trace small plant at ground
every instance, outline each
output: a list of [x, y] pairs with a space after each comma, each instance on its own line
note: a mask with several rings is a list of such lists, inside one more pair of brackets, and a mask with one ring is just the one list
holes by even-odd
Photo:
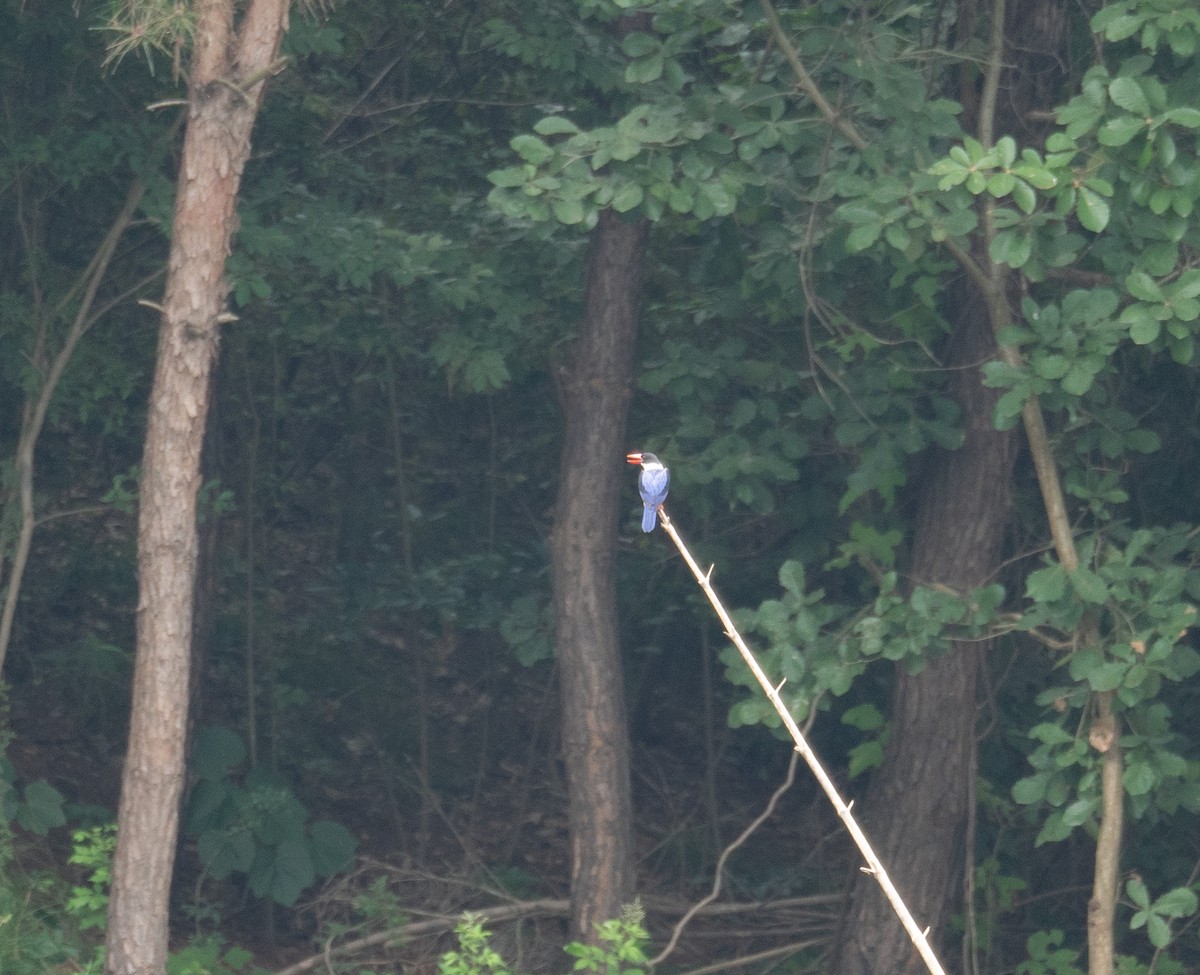
[[439, 963], [439, 975], [481, 975], [486, 972], [495, 975], [513, 975], [501, 956], [490, 946], [490, 935], [479, 915], [467, 914], [455, 929], [459, 946], [458, 950], [445, 953]]
[[266, 970], [253, 964], [253, 955], [248, 951], [236, 946], [226, 949], [219, 938], [207, 937], [193, 942], [184, 948], [170, 955], [167, 964], [167, 975], [266, 975]]
[[239, 736], [226, 728], [206, 728], [196, 737], [195, 770], [199, 780], [192, 794], [185, 830], [196, 839], [199, 856], [209, 874], [220, 880], [234, 873], [244, 873], [253, 894], [290, 907], [318, 877], [329, 876], [345, 868], [353, 859], [356, 844], [352, 835], [341, 825], [328, 821], [309, 822], [309, 812], [280, 777], [260, 767], [236, 774], [246, 761], [247, 751]]
[[[644, 909], [636, 902], [624, 908], [621, 917], [604, 922], [598, 927], [599, 944], [571, 943], [564, 948], [565, 952], [576, 959], [573, 970], [601, 975], [643, 975], [647, 957], [645, 949], [649, 937], [643, 926]], [[439, 975], [515, 975], [502, 957], [490, 944], [490, 935], [479, 915], [467, 914], [455, 929], [459, 945], [458, 950], [445, 953], [439, 963]]]
[[73, 850], [69, 860], [71, 864], [84, 867], [89, 871], [86, 884], [74, 887], [65, 907], [75, 917], [81, 930], [105, 927], [111, 877], [111, 863], [116, 843], [116, 824], [106, 824], [72, 832]]
[[636, 901], [624, 908], [620, 917], [599, 924], [598, 937], [602, 944], [594, 945], [575, 942], [565, 948], [566, 952], [577, 959], [573, 969], [578, 972], [591, 972], [600, 975], [643, 975], [647, 957], [645, 951], [648, 935], [643, 925], [644, 911], [640, 903]]

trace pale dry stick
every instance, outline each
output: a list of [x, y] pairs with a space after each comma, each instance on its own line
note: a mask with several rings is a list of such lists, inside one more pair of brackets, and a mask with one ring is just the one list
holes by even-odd
[[805, 760], [843, 822], [867, 864], [864, 870], [876, 879], [927, 967], [932, 975], [946, 975], [928, 940], [928, 930], [920, 929], [852, 813], [850, 805], [845, 802], [808, 743], [778, 692], [783, 684], [773, 685], [742, 638], [710, 582], [712, 568], [706, 573], [702, 571], [674, 527], [661, 504], [658, 510], [662, 525], [677, 547], [725, 628], [726, 634], [735, 646], [779, 715], [795, 744], [795, 748]]

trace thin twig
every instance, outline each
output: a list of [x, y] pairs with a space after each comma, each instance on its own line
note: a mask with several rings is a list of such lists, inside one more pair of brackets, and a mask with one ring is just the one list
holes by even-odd
[[793, 752], [784, 782], [774, 791], [762, 813], [753, 820], [734, 841], [723, 850], [716, 864], [713, 883], [709, 894], [691, 906], [675, 925], [668, 943], [661, 952], [649, 961], [648, 965], [652, 968], [658, 965], [674, 951], [685, 928], [696, 915], [719, 896], [725, 867], [729, 858], [773, 813], [779, 800], [793, 784], [798, 755]]
[[795, 744], [795, 750], [803, 757], [829, 799], [867, 864], [864, 870], [875, 878], [932, 975], [946, 975], [929, 942], [927, 934], [917, 924], [853, 815], [849, 806], [843, 799], [783, 701], [776, 686], [769, 679], [744, 641], [710, 582], [711, 568], [707, 574], [697, 564], [664, 509], [659, 506], [659, 517], [663, 527], [677, 547], [725, 628], [726, 634], [733, 643], [777, 712]]

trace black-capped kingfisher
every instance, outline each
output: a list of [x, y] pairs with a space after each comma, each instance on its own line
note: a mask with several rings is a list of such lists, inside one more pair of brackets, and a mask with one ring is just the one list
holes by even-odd
[[653, 453], [631, 452], [626, 457], [627, 463], [640, 464], [642, 468], [638, 480], [638, 487], [644, 506], [642, 521], [642, 531], [648, 533], [652, 532], [656, 526], [658, 509], [666, 499], [668, 492], [670, 475], [668, 470]]

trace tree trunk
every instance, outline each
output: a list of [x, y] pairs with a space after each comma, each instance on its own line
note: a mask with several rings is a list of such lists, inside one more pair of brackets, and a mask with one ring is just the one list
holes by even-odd
[[594, 941], [596, 924], [616, 916], [633, 891], [629, 746], [617, 628], [613, 571], [615, 530], [625, 447], [623, 440], [630, 399], [647, 227], [645, 220], [630, 224], [606, 210], [592, 233], [588, 257], [585, 316], [563, 392], [565, 428], [552, 548], [557, 648], [563, 721], [563, 749], [568, 781], [571, 842], [572, 916], [576, 936]]
[[[867, 832], [919, 925], [932, 927], [935, 939], [959, 899], [961, 863], [974, 852], [963, 849], [974, 773], [976, 678], [987, 643], [964, 643], [913, 676], [898, 668], [892, 703], [892, 732], [882, 765], [863, 806]], [[1006, 313], [999, 322], [973, 282], [958, 305], [957, 326], [947, 358], [953, 377], [952, 391], [963, 413], [965, 440], [959, 451], [937, 453], [927, 473], [918, 511], [912, 573], [916, 584], [941, 583], [963, 592], [988, 580], [1001, 565], [1003, 534], [1009, 512], [1016, 433], [995, 431], [991, 419], [999, 391], [984, 388], [978, 365], [998, 357], [994, 329], [1008, 323]], [[1029, 112], [1056, 104], [1062, 79], [1059, 51], [1064, 39], [1064, 8], [1053, 0], [1017, 0], [1006, 15], [1006, 4], [993, 0], [989, 13], [1004, 22], [990, 26], [997, 65], [1006, 65], [995, 86], [983, 85], [982, 101], [974, 101], [977, 79], [971, 66], [964, 70], [964, 126], [978, 126], [980, 141], [990, 146], [999, 132], [1013, 133], [1022, 144], [1039, 144], [1045, 125]], [[842, 921], [834, 971], [839, 975], [884, 975], [920, 964], [900, 924], [870, 878], [858, 874], [852, 883], [849, 908]], [[957, 46], [970, 44], [977, 14], [975, 0], [960, 0]], [[1006, 296], [1011, 271], [989, 264], [984, 241], [974, 259], [987, 268], [998, 296]]]
[[123, 775], [107, 934], [106, 971], [111, 975], [162, 975], [166, 965], [170, 889], [183, 779], [197, 544], [196, 508], [202, 450], [219, 324], [227, 294], [224, 271], [234, 227], [237, 192], [267, 74], [276, 57], [287, 19], [288, 0], [253, 0], [235, 33], [233, 0], [200, 0], [196, 7], [196, 30], [188, 102], [188, 119], [181, 162], [161, 326], [141, 476], [138, 542], [139, 592], [136, 657], [128, 750]]
[[[959, 644], [914, 675], [898, 667], [893, 694], [890, 736], [883, 763], [864, 802], [863, 827], [918, 924], [940, 932], [958, 894], [971, 783], [974, 772], [976, 680], [984, 645], [968, 642]], [[946, 364], [953, 374], [953, 394], [963, 412], [965, 439], [958, 451], [937, 450], [923, 479], [913, 554], [913, 579], [916, 584], [940, 584], [964, 592], [989, 580], [1000, 563], [1004, 530], [1009, 513], [1012, 473], [1017, 444], [1015, 431], [999, 432], [992, 427], [992, 412], [1000, 391], [984, 388], [978, 366], [997, 353], [990, 325], [978, 301], [967, 301]], [[900, 923], [873, 879], [857, 872], [842, 922], [835, 971], [841, 975], [882, 975], [922, 965]]]

